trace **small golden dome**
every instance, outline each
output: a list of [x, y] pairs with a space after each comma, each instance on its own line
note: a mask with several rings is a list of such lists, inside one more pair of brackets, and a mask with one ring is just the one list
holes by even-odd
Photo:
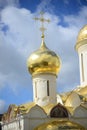
[[27, 64], [29, 72], [33, 75], [41, 73], [49, 73], [57, 75], [58, 71], [59, 73], [60, 67], [60, 59], [56, 54], [56, 53], [48, 49], [45, 44], [43, 40], [42, 39], [42, 43], [40, 48], [36, 51], [32, 53], [28, 59]]
[[87, 25], [85, 25], [80, 31], [77, 38], [77, 42], [75, 48], [76, 46], [76, 50], [81, 46], [87, 44]]

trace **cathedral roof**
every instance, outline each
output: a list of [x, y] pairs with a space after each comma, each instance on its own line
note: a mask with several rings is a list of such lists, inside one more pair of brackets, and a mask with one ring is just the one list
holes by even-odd
[[34, 107], [36, 109], [37, 106], [38, 110], [41, 109], [44, 113], [45, 114], [48, 116], [49, 115], [50, 117], [50, 114], [51, 110], [55, 110], [53, 109], [57, 110], [58, 108], [58, 113], [60, 109], [62, 112], [62, 108], [64, 112], [64, 108], [66, 112], [66, 108], [64, 107], [62, 106], [64, 105], [56, 104], [49, 104], [45, 106], [42, 107], [38, 105], [33, 102], [28, 103], [24, 104], [23, 104], [18, 106], [13, 104], [10, 105], [7, 112], [5, 114], [4, 112], [3, 119], [2, 117], [3, 122], [8, 122], [14, 119], [19, 115], [24, 115], [28, 113], [30, 113], [30, 112]]
[[85, 86], [80, 86], [74, 90], [77, 92], [77, 93], [83, 96], [87, 96], [87, 85]]
[[65, 106], [69, 107], [73, 107], [74, 109], [81, 104], [80, 96], [75, 92], [73, 91], [67, 96], [67, 100], [65, 102]]

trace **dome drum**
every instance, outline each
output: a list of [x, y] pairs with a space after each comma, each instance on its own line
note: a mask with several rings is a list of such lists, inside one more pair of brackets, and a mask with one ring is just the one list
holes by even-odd
[[87, 44], [87, 39], [84, 39], [84, 40], [77, 43], [75, 47], [76, 49], [77, 51], [79, 47], [80, 48], [82, 46], [83, 46]]

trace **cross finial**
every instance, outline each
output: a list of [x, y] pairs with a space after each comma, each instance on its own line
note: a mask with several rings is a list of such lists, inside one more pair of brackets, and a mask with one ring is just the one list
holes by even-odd
[[40, 30], [42, 33], [42, 37], [44, 40], [44, 33], [46, 29], [44, 26], [44, 22], [48, 22], [49, 24], [50, 20], [49, 19], [45, 19], [43, 15], [44, 15], [44, 12], [40, 12], [41, 17], [38, 18], [38, 17], [33, 18], [36, 20], [39, 20], [42, 24], [40, 28]]

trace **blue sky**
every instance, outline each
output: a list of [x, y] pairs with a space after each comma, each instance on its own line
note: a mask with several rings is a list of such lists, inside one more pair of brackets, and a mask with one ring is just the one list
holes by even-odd
[[50, 19], [51, 20], [50, 24], [45, 24], [47, 30], [45, 33], [45, 41], [48, 47], [52, 50], [56, 52], [61, 58], [62, 64], [61, 69], [59, 75], [57, 79], [57, 92], [64, 92], [69, 91], [75, 88], [79, 85], [80, 85], [79, 66], [78, 54], [75, 50], [76, 39], [79, 31], [86, 23], [87, 25], [87, 0], [25, 0], [0, 0], [0, 61], [1, 59], [0, 66], [0, 113], [4, 112], [10, 104], [20, 104], [32, 101], [33, 99], [32, 80], [31, 76], [28, 72], [27, 70], [26, 63], [28, 56], [35, 50], [39, 48], [41, 41], [41, 34], [39, 30], [40, 27], [40, 23], [33, 20], [34, 17], [37, 16], [39, 17], [39, 13], [40, 11], [44, 11], [45, 13], [45, 17]]

